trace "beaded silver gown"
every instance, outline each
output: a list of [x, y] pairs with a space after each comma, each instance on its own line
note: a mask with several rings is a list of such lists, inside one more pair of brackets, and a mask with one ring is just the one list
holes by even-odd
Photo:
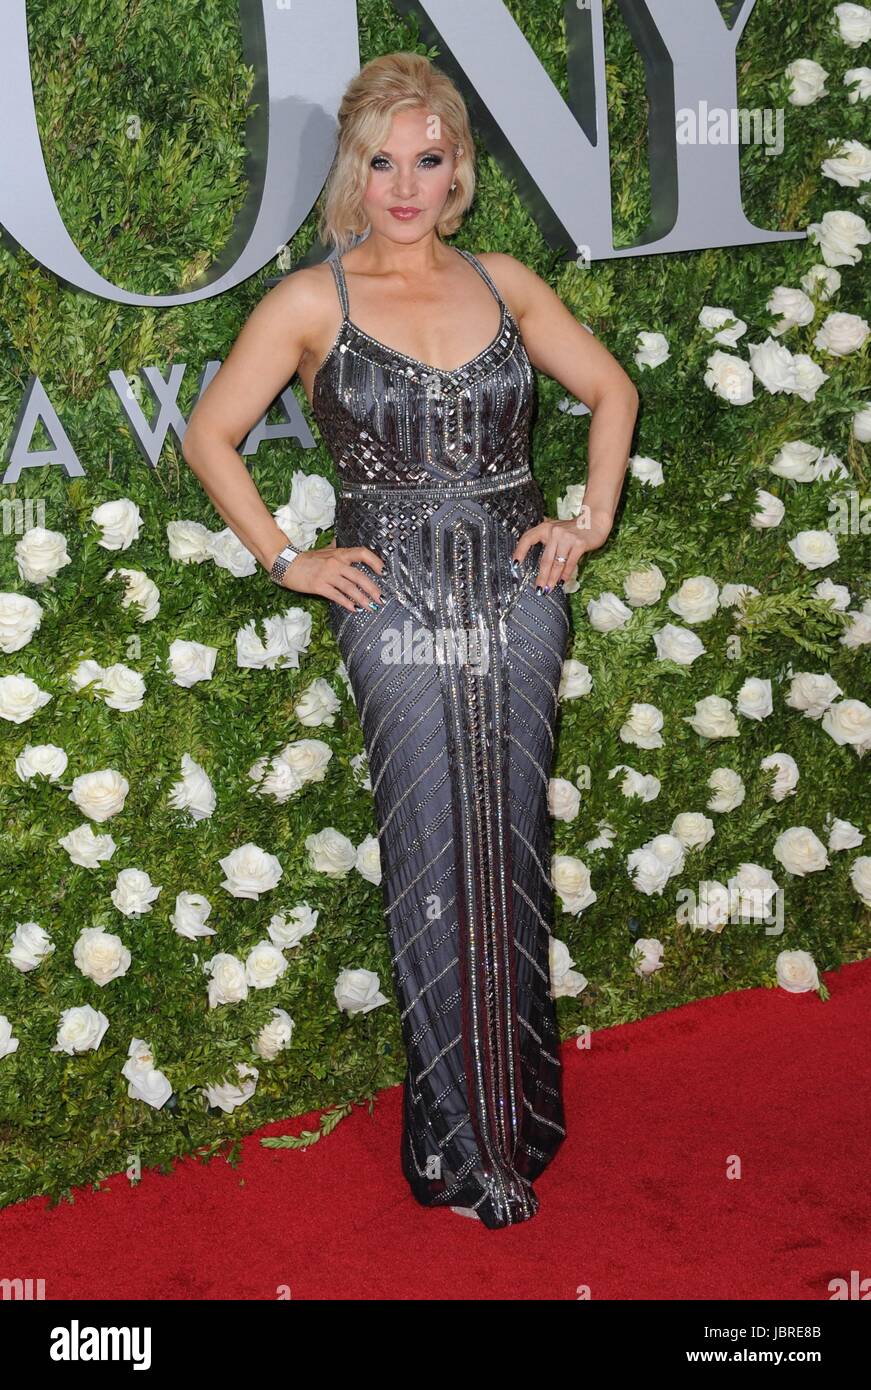
[[335, 536], [338, 547], [366, 545], [386, 561], [380, 576], [361, 561], [354, 564], [378, 583], [385, 601], [380, 610], [351, 611], [329, 600], [329, 621], [348, 673], [367, 751], [381, 855], [383, 903], [406, 1058], [400, 1164], [413, 1194], [423, 1206], [469, 1206], [493, 1230], [528, 1220], [540, 1206], [532, 1185], [565, 1137], [558, 1038], [549, 969], [551, 913], [549, 786], [561, 671], [570, 626], [564, 589], [536, 595], [536, 571], [543, 545], [533, 545], [515, 575], [510, 558], [521, 533], [545, 518], [542, 494], [528, 467], [535, 379], [517, 324], [485, 267], [470, 253], [459, 251], [487, 282], [500, 307], [500, 328], [489, 345], [461, 367], [443, 372], [373, 339], [352, 322], [341, 258], [330, 258], [344, 318], [335, 341], [314, 379], [312, 409], [339, 476]]

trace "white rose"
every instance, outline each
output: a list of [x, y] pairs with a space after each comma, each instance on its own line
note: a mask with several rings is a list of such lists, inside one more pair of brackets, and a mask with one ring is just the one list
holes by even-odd
[[111, 900], [117, 909], [124, 915], [130, 917], [143, 915], [151, 911], [152, 905], [163, 889], [153, 884], [147, 871], [127, 867], [118, 873], [115, 886], [110, 895]]
[[577, 915], [597, 900], [597, 895], [592, 888], [589, 869], [580, 859], [574, 856], [557, 854], [552, 857], [551, 866], [551, 883], [561, 901], [563, 911]]
[[188, 812], [194, 821], [210, 817], [214, 811], [217, 800], [213, 785], [204, 768], [195, 761], [187, 752], [182, 757], [182, 778], [171, 787], [168, 796], [169, 805], [175, 809]]
[[851, 864], [850, 881], [855, 891], [866, 906], [871, 907], [871, 856], [860, 856]]
[[327, 530], [334, 524], [336, 505], [335, 491], [329, 481], [321, 475], [308, 475], [298, 470], [293, 473], [290, 500], [282, 511], [285, 518], [292, 523], [290, 532], [282, 525], [292, 545], [297, 533], [309, 534], [310, 530]]
[[216, 935], [215, 929], [206, 925], [211, 909], [211, 904], [204, 895], [194, 892], [182, 891], [177, 894], [174, 911], [170, 916], [169, 921], [178, 935], [191, 940], [203, 937]]
[[632, 476], [646, 486], [659, 486], [663, 484], [664, 478], [662, 466], [660, 462], [652, 458], [638, 455], [634, 455], [629, 460], [629, 470]]
[[338, 1008], [350, 1014], [365, 1013], [389, 1001], [379, 990], [380, 980], [376, 973], [363, 969], [344, 969], [338, 975], [334, 989], [334, 995]]
[[792, 105], [805, 106], [815, 103], [822, 96], [827, 94], [825, 83], [828, 73], [819, 63], [811, 59], [796, 59], [785, 68], [785, 75], [792, 80], [788, 99]]
[[238, 632], [236, 637], [237, 665], [244, 668], [273, 669], [299, 669], [299, 655], [307, 648], [311, 641], [312, 615], [297, 607], [292, 607], [282, 614], [267, 617], [262, 620], [266, 635], [262, 642], [256, 631], [256, 620], [252, 620]]
[[757, 529], [766, 529], [773, 528], [780, 524], [785, 513], [785, 506], [781, 499], [763, 489], [757, 489], [756, 498], [758, 510], [752, 515], [750, 525]]
[[626, 720], [619, 731], [621, 741], [645, 748], [654, 748], [663, 746], [663, 740], [660, 732], [664, 723], [663, 715], [656, 706], [645, 702], [635, 702], [631, 706]]
[[730, 737], [738, 737], [739, 729], [729, 700], [712, 694], [696, 701], [694, 715], [682, 717], [699, 735], [710, 739]]
[[14, 554], [20, 577], [30, 583], [42, 584], [55, 577], [63, 567], [71, 563], [65, 536], [61, 533], [48, 530], [42, 527], [34, 527], [27, 530], [16, 544]]
[[240, 1085], [229, 1083], [206, 1086], [202, 1090], [212, 1108], [220, 1108], [227, 1114], [251, 1098], [255, 1091], [259, 1074], [258, 1069], [245, 1063], [236, 1063], [236, 1072], [240, 1078], [248, 1077], [252, 1079], [242, 1080]]
[[601, 820], [596, 823], [600, 833], [585, 843], [584, 847], [587, 851], [592, 852], [599, 849], [606, 849], [610, 848], [616, 837], [616, 831], [605, 820]]
[[855, 649], [861, 646], [871, 643], [871, 613], [857, 610], [852, 610], [847, 614], [851, 621], [839, 638], [839, 643], [850, 649]]
[[33, 717], [37, 711], [53, 698], [48, 692], [41, 689], [33, 679], [21, 673], [0, 677], [0, 717], [16, 724], [25, 722]]
[[740, 916], [754, 920], [771, 916], [771, 900], [779, 889], [769, 870], [752, 862], [744, 862], [739, 865], [738, 872], [729, 879], [727, 884]]
[[668, 660], [683, 666], [688, 666], [707, 650], [700, 638], [688, 629], [669, 623], [652, 635], [658, 660]]
[[829, 315], [819, 329], [814, 339], [814, 346], [835, 356], [842, 357], [861, 350], [871, 333], [868, 323], [863, 317], [849, 313], [837, 312]]
[[812, 570], [827, 566], [839, 559], [838, 546], [832, 533], [827, 530], [805, 530], [797, 534], [788, 544], [797, 561], [808, 569]]
[[661, 894], [670, 876], [669, 866], [663, 859], [647, 846], [643, 846], [630, 852], [626, 859], [628, 873], [636, 889], [646, 895]]
[[172, 1094], [172, 1086], [165, 1074], [155, 1067], [152, 1049], [143, 1039], [133, 1038], [128, 1049], [128, 1060], [122, 1068], [122, 1074], [128, 1081], [127, 1093], [129, 1098], [141, 1100], [159, 1110]]
[[733, 405], [740, 406], [752, 402], [754, 398], [753, 380], [752, 373], [746, 362], [739, 357], [717, 350], [708, 357], [706, 370], [704, 374], [704, 383], [718, 397]]
[[167, 523], [166, 528], [170, 558], [183, 563], [200, 563], [211, 558], [211, 534], [207, 528], [200, 523], [193, 520], [181, 520]]
[[747, 331], [747, 324], [736, 315], [732, 309], [718, 306], [704, 306], [698, 317], [699, 324], [707, 330], [714, 330], [712, 340], [725, 346], [736, 347], [739, 339]]
[[843, 84], [852, 89], [848, 93], [848, 101], [855, 106], [860, 100], [865, 101], [871, 98], [871, 68], [863, 66], [849, 69], [843, 74]]
[[262, 940], [253, 947], [245, 960], [245, 974], [248, 985], [257, 990], [274, 986], [287, 969], [288, 963], [281, 951], [272, 941]]
[[89, 824], [84, 823], [57, 841], [58, 845], [67, 851], [71, 862], [90, 869], [98, 867], [100, 863], [111, 858], [118, 846], [110, 834], [96, 835]]
[[100, 693], [104, 695], [104, 701], [107, 706], [124, 711], [130, 711], [140, 708], [144, 701], [145, 685], [143, 677], [136, 671], [122, 663], [116, 663], [102, 671], [99, 685]]
[[736, 697], [737, 710], [745, 717], [760, 720], [770, 715], [773, 711], [772, 690], [771, 680], [751, 677], [745, 680]]
[[185, 688], [189, 688], [198, 681], [211, 680], [218, 652], [216, 648], [192, 641], [176, 639], [169, 646], [169, 665], [173, 675], [174, 683]]
[[27, 973], [34, 969], [56, 949], [46, 930], [33, 920], [16, 925], [13, 935], [10, 950], [6, 953], [6, 957], [14, 967], [23, 973]]
[[871, 179], [871, 151], [858, 140], [850, 139], [843, 140], [833, 137], [828, 142], [833, 152], [820, 166], [822, 175], [831, 179], [844, 187], [855, 188]]
[[575, 819], [579, 811], [580, 805], [580, 791], [571, 782], [563, 778], [550, 778], [548, 785], [548, 805], [550, 813], [556, 820], [571, 821]]
[[9, 654], [22, 648], [30, 642], [35, 631], [39, 628], [44, 610], [37, 601], [25, 595], [14, 592], [1, 592], [0, 597], [0, 651]]
[[814, 596], [825, 601], [831, 601], [833, 608], [837, 611], [846, 611], [851, 601], [850, 590], [844, 585], [835, 584], [829, 577], [817, 583], [813, 591]]
[[631, 953], [634, 972], [640, 976], [646, 976], [654, 973], [662, 967], [663, 943], [655, 938], [639, 938], [634, 944]]
[[564, 520], [571, 519], [579, 516], [581, 512], [586, 485], [585, 483], [569, 485], [566, 492], [562, 497], [557, 499], [557, 519]]
[[144, 623], [153, 620], [160, 611], [160, 592], [156, 584], [143, 571], [130, 569], [111, 569], [106, 577], [108, 581], [117, 574], [121, 576], [125, 582], [125, 594], [122, 600], [122, 607], [137, 606], [140, 610], [139, 621]]
[[818, 262], [802, 277], [801, 284], [809, 295], [816, 296], [823, 302], [828, 301], [841, 286], [842, 278], [838, 270]]
[[822, 727], [837, 744], [853, 746], [862, 754], [871, 744], [871, 710], [868, 705], [857, 699], [845, 699], [830, 705], [822, 715]]
[[203, 972], [209, 976], [208, 995], [210, 1008], [240, 1002], [248, 997], [248, 984], [245, 965], [235, 956], [227, 952], [220, 952], [203, 964]]
[[304, 690], [293, 711], [301, 723], [306, 726], [333, 725], [335, 713], [341, 709], [341, 701], [325, 678], [318, 677]]
[[53, 1052], [63, 1052], [70, 1055], [98, 1048], [109, 1025], [107, 1015], [93, 1009], [90, 1005], [67, 1008], [62, 1011], [55, 1044], [49, 1050]]
[[720, 594], [720, 607], [726, 609], [737, 607], [743, 607], [749, 597], [759, 594], [759, 590], [754, 586], [746, 583], [728, 584], [723, 585]]
[[69, 762], [65, 751], [56, 745], [50, 743], [34, 745], [28, 743], [17, 757], [14, 764], [16, 773], [22, 781], [26, 781], [38, 775], [44, 776], [51, 781], [57, 781], [63, 774]]
[[322, 872], [332, 878], [345, 877], [356, 864], [356, 848], [348, 837], [330, 826], [317, 833], [306, 837], [305, 844], [311, 868], [316, 872]]
[[704, 621], [713, 616], [717, 609], [719, 592], [718, 586], [714, 580], [704, 575], [698, 575], [685, 580], [676, 593], [670, 596], [667, 602], [670, 609], [691, 624]]
[[660, 332], [641, 331], [635, 336], [639, 347], [634, 355], [636, 364], [640, 367], [656, 367], [660, 365], [670, 357], [670, 351], [666, 337]]
[[590, 599], [587, 605], [587, 613], [591, 626], [598, 631], [607, 632], [622, 628], [632, 616], [631, 610], [613, 591], [604, 591], [598, 598]]
[[[69, 683], [72, 689], [78, 693], [94, 682], [98, 683], [102, 680], [103, 668], [100, 664], [90, 658], [79, 662], [69, 676]], [[94, 693], [99, 693], [99, 684]]]
[[734, 809], [742, 803], [745, 798], [745, 789], [742, 777], [732, 769], [718, 766], [710, 775], [707, 784], [715, 794], [708, 800], [707, 809], [724, 814]]
[[613, 778], [622, 770], [625, 774], [620, 784], [621, 791], [625, 798], [636, 797], [647, 803], [657, 798], [661, 790], [661, 783], [659, 779], [651, 775], [645, 775], [624, 764], [619, 764], [608, 773], [609, 778]]
[[261, 1030], [254, 1044], [255, 1051], [265, 1060], [273, 1060], [279, 1052], [289, 1047], [292, 1037], [294, 1022], [285, 1010], [275, 1007], [272, 1011], [273, 1017]]
[[785, 702], [788, 706], [801, 711], [809, 718], [818, 719], [841, 693], [841, 689], [830, 675], [806, 672], [794, 674], [791, 680], [788, 694], [785, 698]]
[[796, 353], [793, 359], [794, 383], [793, 388], [793, 394], [808, 402], [815, 402], [817, 392], [830, 377], [808, 354]]
[[827, 846], [830, 852], [837, 852], [856, 847], [863, 843], [865, 836], [858, 828], [851, 823], [842, 819], [834, 818], [829, 826]]
[[102, 822], [120, 813], [124, 808], [125, 800], [129, 791], [129, 784], [126, 778], [116, 770], [110, 768], [79, 775], [73, 781], [68, 799], [74, 803], [81, 812], [96, 822]]
[[624, 594], [628, 603], [634, 607], [654, 605], [659, 599], [667, 581], [658, 566], [654, 564], [645, 569], [632, 571], [623, 581]]
[[861, 442], [871, 442], [871, 400], [862, 406], [853, 416], [851, 430], [854, 438]]
[[260, 895], [274, 888], [282, 876], [283, 870], [276, 856], [265, 851], [252, 842], [246, 842], [218, 861], [226, 876], [221, 884], [232, 896], [258, 900]]
[[841, 458], [835, 454], [831, 453], [823, 455], [818, 466], [818, 476], [823, 479], [838, 478], [848, 478], [849, 474]]
[[80, 972], [100, 986], [104, 986], [114, 979], [127, 974], [131, 961], [131, 953], [116, 934], [106, 932], [97, 926], [82, 929], [73, 949], [74, 961]]
[[559, 700], [575, 698], [588, 694], [592, 688], [592, 678], [588, 665], [573, 658], [568, 658], [563, 661], [559, 691]]
[[795, 389], [796, 382], [793, 356], [785, 346], [777, 342], [769, 335], [763, 343], [747, 345], [753, 373], [769, 393], [774, 394], [783, 392], [790, 393]]
[[551, 935], [549, 939], [549, 966], [550, 992], [553, 999], [560, 997], [576, 997], [589, 983], [584, 975], [569, 968], [575, 963], [566, 944]]
[[355, 867], [364, 879], [373, 884], [380, 884], [382, 876], [379, 839], [369, 833], [356, 849]]
[[823, 455], [822, 448], [799, 439], [790, 441], [784, 444], [769, 467], [769, 471], [776, 475], [802, 483], [815, 481], [818, 475], [818, 466]]
[[239, 537], [228, 527], [219, 532], [210, 534], [210, 550], [211, 558], [217, 566], [228, 571], [235, 578], [247, 577], [256, 573], [258, 568], [256, 557], [245, 546]]
[[290, 910], [287, 915], [277, 914], [273, 915], [267, 928], [268, 934], [272, 941], [282, 949], [294, 947], [314, 931], [319, 913], [304, 902]]
[[841, 3], [834, 7], [833, 16], [836, 20], [840, 37], [848, 47], [859, 47], [871, 38], [871, 9], [855, 3]]
[[824, 260], [828, 266], [855, 265], [863, 257], [859, 247], [871, 241], [871, 232], [862, 217], [848, 210], [839, 210], [826, 211], [820, 223], [810, 223], [806, 230], [809, 239], [818, 242]]
[[731, 910], [731, 901], [729, 891], [719, 880], [706, 880], [699, 883], [699, 895], [687, 923], [695, 930], [706, 930], [717, 933], [728, 922]]
[[792, 328], [809, 324], [813, 321], [816, 311], [813, 302], [803, 290], [781, 285], [775, 288], [765, 306], [772, 316], [780, 314], [780, 321], [770, 329], [773, 336], [781, 336]]
[[816, 966], [812, 956], [806, 950], [786, 950], [779, 953], [775, 962], [777, 982], [781, 987], [789, 992], [801, 993], [819, 989], [819, 980]]
[[713, 838], [715, 832], [714, 825], [710, 818], [699, 812], [685, 812], [677, 815], [674, 820], [671, 827], [671, 837], [676, 838], [685, 849], [691, 849], [703, 847]]
[[248, 771], [248, 775], [256, 784], [256, 791], [260, 796], [272, 796], [277, 803], [282, 804], [301, 789], [304, 784], [303, 778], [278, 755], [270, 761], [267, 757], [262, 757], [255, 762]]
[[98, 543], [104, 548], [112, 551], [127, 549], [139, 536], [142, 520], [138, 506], [131, 499], [117, 499], [98, 506], [91, 512], [90, 519], [103, 531]]
[[20, 1042], [18, 1038], [12, 1036], [12, 1024], [6, 1015], [0, 1014], [0, 1058], [13, 1054], [18, 1050]]
[[799, 777], [799, 770], [795, 759], [788, 754], [781, 752], [776, 752], [763, 759], [760, 763], [760, 768], [765, 771], [774, 770], [776, 774], [770, 789], [769, 795], [776, 801], [781, 802], [789, 795], [794, 793]]
[[276, 757], [284, 763], [299, 777], [300, 785], [305, 783], [320, 782], [324, 780], [327, 766], [332, 757], [332, 750], [328, 744], [318, 739], [299, 739], [286, 745]]
[[360, 786], [371, 791], [372, 787], [371, 777], [368, 766], [368, 760], [364, 750], [349, 759], [349, 764], [354, 773], [355, 779]]

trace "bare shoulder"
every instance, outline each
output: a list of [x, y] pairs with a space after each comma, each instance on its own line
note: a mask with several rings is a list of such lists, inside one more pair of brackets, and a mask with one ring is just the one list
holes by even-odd
[[533, 271], [521, 261], [507, 253], [499, 252], [480, 253], [477, 258], [489, 273], [518, 321], [528, 309], [542, 289], [550, 290], [549, 286]]
[[303, 267], [286, 275], [262, 297], [254, 311], [266, 329], [292, 340], [301, 354], [317, 353], [330, 324], [335, 319], [338, 304], [333, 273], [325, 260], [320, 264]]

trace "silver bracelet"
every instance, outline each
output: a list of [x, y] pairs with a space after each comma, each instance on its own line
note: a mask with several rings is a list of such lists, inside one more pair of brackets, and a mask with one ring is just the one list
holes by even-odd
[[295, 549], [288, 544], [277, 555], [268, 572], [270, 578], [275, 582], [283, 587], [283, 577], [290, 564], [298, 557], [301, 552]]

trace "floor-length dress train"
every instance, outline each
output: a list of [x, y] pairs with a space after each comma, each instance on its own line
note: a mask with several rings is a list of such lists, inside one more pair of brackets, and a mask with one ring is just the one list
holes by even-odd
[[556, 1020], [549, 975], [551, 822], [547, 802], [561, 671], [570, 622], [564, 590], [536, 595], [537, 543], [514, 574], [510, 559], [520, 534], [545, 517], [542, 495], [529, 470], [529, 438], [535, 377], [516, 322], [480, 260], [460, 251], [488, 284], [500, 307], [500, 330], [484, 350], [459, 368], [443, 372], [373, 339], [351, 321], [342, 259], [331, 259], [343, 315], [340, 331], [314, 382], [313, 410], [340, 478], [335, 530], [337, 546], [368, 545], [387, 562], [381, 576], [357, 562], [381, 586], [385, 606], [354, 613], [330, 601], [329, 620], [349, 676], [361, 723], [372, 782], [381, 856], [383, 900], [407, 1062], [401, 1153], [402, 1170], [420, 1204], [471, 1206], [490, 1229], [525, 1221], [539, 1209], [533, 1183], [565, 1136]]

